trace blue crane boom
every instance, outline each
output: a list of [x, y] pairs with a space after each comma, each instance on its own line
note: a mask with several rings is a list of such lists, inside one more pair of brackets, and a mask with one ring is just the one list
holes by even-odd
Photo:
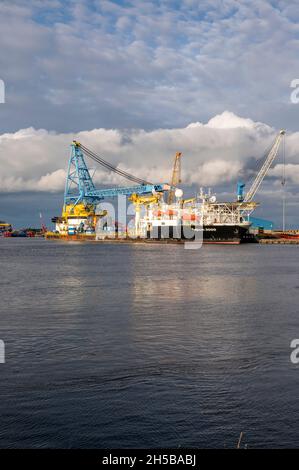
[[[64, 197], [64, 205], [71, 205], [75, 206], [80, 203], [89, 204], [96, 204], [106, 198], [113, 198], [119, 195], [131, 195], [135, 193], [139, 195], [157, 192], [163, 192], [170, 189], [169, 185], [165, 184], [153, 184], [144, 181], [139, 178], [129, 174], [111, 165], [98, 157], [79, 143], [73, 140], [71, 147], [71, 153], [68, 166]], [[87, 155], [90, 156], [107, 168], [133, 181], [142, 183], [137, 185], [129, 187], [118, 187], [106, 189], [96, 189], [88, 168], [85, 161], [82, 148], [86, 150]]]

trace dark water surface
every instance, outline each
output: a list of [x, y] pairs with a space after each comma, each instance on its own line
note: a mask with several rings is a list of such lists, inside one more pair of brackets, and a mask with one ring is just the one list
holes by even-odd
[[1, 293], [0, 335], [6, 345], [6, 364], [0, 364], [0, 447], [124, 447], [235, 447], [241, 430], [245, 433], [244, 443], [251, 447], [299, 447], [299, 367], [290, 363], [290, 341], [299, 336], [299, 246], [208, 246], [196, 251], [184, 250], [182, 246], [164, 246], [69, 244], [26, 239], [0, 239]]

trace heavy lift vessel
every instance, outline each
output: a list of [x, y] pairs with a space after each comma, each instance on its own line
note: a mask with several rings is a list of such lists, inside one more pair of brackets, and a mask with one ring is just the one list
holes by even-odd
[[[104, 217], [108, 213], [104, 211], [97, 212], [97, 205], [105, 199], [115, 198], [120, 195], [130, 196], [134, 195], [138, 197], [147, 195], [160, 194], [170, 189], [170, 186], [166, 184], [154, 184], [141, 179], [112, 165], [90, 150], [77, 141], [73, 141], [71, 145], [71, 154], [69, 159], [65, 189], [62, 215], [58, 217], [54, 217], [52, 221], [55, 225], [55, 232], [47, 232], [47, 238], [56, 238], [55, 235], [61, 238], [79, 237], [94, 238], [96, 226], [100, 218]], [[84, 154], [103, 166], [109, 170], [137, 184], [133, 186], [118, 187], [106, 189], [97, 189], [95, 186], [89, 170], [85, 161]]]
[[[257, 238], [251, 230], [251, 223], [250, 216], [259, 204], [253, 200], [262, 182], [278, 153], [285, 131], [281, 130], [277, 136], [251, 186], [248, 192], [244, 195], [245, 183], [238, 182], [237, 195], [237, 200], [232, 202], [218, 202], [216, 196], [210, 190], [206, 193], [202, 187], [200, 193], [194, 198], [187, 200], [182, 199], [182, 190], [170, 191], [167, 204], [161, 199], [154, 204], [147, 204], [144, 217], [137, 216], [135, 222], [135, 230], [139, 236], [156, 240], [167, 239], [196, 239], [208, 243], [233, 244], [257, 242]], [[172, 182], [173, 187], [180, 179], [180, 154], [176, 154]]]
[[[164, 239], [177, 240], [184, 239], [186, 234], [188, 239], [196, 238], [196, 234], [200, 232], [204, 243], [230, 243], [235, 244], [253, 242], [257, 241], [255, 237], [250, 231], [251, 223], [249, 217], [258, 205], [253, 199], [278, 153], [285, 131], [281, 129], [275, 140], [248, 192], [244, 195], [245, 183], [238, 182], [237, 200], [232, 202], [219, 202], [215, 195], [202, 189], [196, 197], [186, 200], [182, 199], [183, 193], [177, 186], [180, 182], [181, 160], [181, 153], [176, 153], [171, 184], [153, 184], [128, 173], [112, 165], [84, 146], [76, 141], [72, 143], [67, 175], [62, 216], [52, 219], [56, 226], [55, 233], [47, 233], [48, 238], [86, 239], [96, 237], [95, 230], [99, 220], [107, 216], [107, 211], [96, 211], [98, 204], [105, 199], [121, 195], [129, 196], [135, 207], [135, 219], [134, 238], [158, 240]], [[120, 187], [109, 189], [96, 189], [85, 161], [84, 154], [109, 170], [137, 184], [130, 187]], [[164, 192], [168, 190], [168, 200], [164, 202]], [[109, 238], [105, 232], [100, 238]]]

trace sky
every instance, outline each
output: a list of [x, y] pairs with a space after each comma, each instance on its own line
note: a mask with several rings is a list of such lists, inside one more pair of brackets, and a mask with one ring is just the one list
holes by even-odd
[[[236, 182], [241, 176], [250, 184], [262, 156], [280, 128], [286, 128], [287, 224], [298, 227], [299, 139], [298, 127], [299, 104], [291, 100], [291, 82], [299, 77], [298, 57], [299, 49], [299, 15], [298, 0], [147, 0], [116, 1], [102, 0], [0, 0], [0, 78], [5, 84], [5, 102], [0, 104], [0, 219], [5, 219], [20, 227], [39, 223], [39, 211], [43, 212], [47, 222], [61, 211], [62, 195], [71, 141], [76, 138], [111, 162], [143, 178], [156, 182], [169, 181], [175, 151], [183, 151], [183, 175], [184, 191], [194, 193], [202, 186], [211, 186], [220, 199], [234, 197]], [[281, 224], [281, 189], [282, 159], [278, 157], [258, 196], [261, 206], [257, 214]], [[99, 169], [95, 175], [96, 183], [112, 185], [126, 183]]]

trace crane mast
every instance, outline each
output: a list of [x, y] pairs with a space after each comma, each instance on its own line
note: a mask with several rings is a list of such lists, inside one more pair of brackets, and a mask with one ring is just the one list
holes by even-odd
[[245, 196], [244, 203], [251, 202], [259, 188], [264, 178], [271, 166], [271, 165], [276, 157], [282, 140], [285, 134], [285, 130], [280, 130], [279, 134], [278, 134], [272, 147], [262, 167], [258, 173], [251, 187]]
[[172, 175], [171, 184], [170, 183], [171, 188], [168, 193], [168, 197], [167, 201], [168, 205], [172, 204], [174, 202], [175, 196], [175, 191], [176, 187], [181, 181], [181, 161], [182, 153], [180, 152], [176, 152], [174, 163]]

